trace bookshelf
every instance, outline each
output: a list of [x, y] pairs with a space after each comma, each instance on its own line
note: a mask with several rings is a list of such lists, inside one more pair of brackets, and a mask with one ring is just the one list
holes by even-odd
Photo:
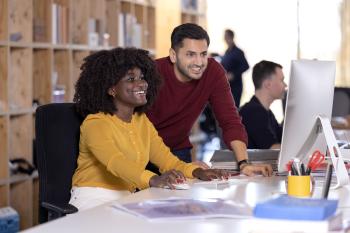
[[74, 85], [79, 76], [80, 68], [84, 57], [96, 51], [123, 45], [135, 45], [150, 50], [155, 56], [156, 46], [156, 5], [154, 0], [0, 0], [0, 136], [1, 140], [0, 149], [0, 207], [11, 206], [20, 214], [20, 228], [25, 229], [38, 223], [38, 190], [39, 184], [36, 172], [32, 175], [10, 174], [8, 160], [16, 158], [23, 158], [33, 163], [33, 148], [35, 109], [36, 104], [46, 104], [54, 101], [72, 101], [74, 94]]
[[[169, 55], [169, 49], [171, 45], [170, 40], [171, 34], [174, 28], [179, 25], [185, 23], [195, 23], [205, 28], [206, 28], [206, 16], [207, 0], [158, 0], [155, 5], [157, 10], [155, 14], [153, 13], [152, 13], [146, 17], [150, 20], [155, 15], [155, 20], [151, 20], [148, 22], [152, 24], [154, 21], [157, 25], [151, 25], [148, 27], [150, 32], [148, 35], [150, 39], [150, 42], [153, 48], [153, 42], [156, 42], [155, 46], [156, 50], [156, 57], [163, 57]], [[148, 10], [149, 13], [155, 8]]]
[[181, 23], [194, 23], [206, 28], [206, 0], [182, 0], [181, 3]]

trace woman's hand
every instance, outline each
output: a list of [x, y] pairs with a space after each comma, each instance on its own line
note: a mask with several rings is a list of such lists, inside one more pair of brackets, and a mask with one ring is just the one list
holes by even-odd
[[256, 174], [261, 174], [264, 176], [271, 176], [273, 172], [271, 165], [267, 164], [253, 165], [249, 164], [245, 164], [241, 166], [241, 173], [246, 175], [249, 176], [253, 176]]
[[163, 188], [167, 186], [168, 187], [171, 189], [175, 189], [174, 185], [173, 184], [183, 183], [186, 179], [183, 174], [182, 172], [173, 169], [166, 172], [161, 175], [160, 176], [156, 175], [151, 178], [149, 182], [150, 187], [158, 187]]
[[196, 165], [204, 169], [209, 169], [210, 168], [205, 162], [201, 161], [195, 161], [191, 163], [195, 165]]
[[199, 180], [209, 181], [213, 179], [228, 179], [230, 176], [230, 172], [226, 170], [218, 169], [206, 169], [198, 168], [193, 171], [192, 175], [196, 178], [201, 179]]

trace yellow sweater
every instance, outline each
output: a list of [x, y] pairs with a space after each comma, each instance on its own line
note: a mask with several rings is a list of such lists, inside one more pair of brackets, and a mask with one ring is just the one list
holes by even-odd
[[152, 124], [145, 114], [134, 113], [131, 123], [127, 123], [123, 121], [116, 116], [102, 113], [88, 115], [80, 127], [80, 140], [79, 149], [78, 166], [73, 177], [73, 186], [101, 187], [116, 190], [128, 190], [132, 192], [137, 188], [142, 189], [149, 187], [149, 179], [156, 174], [145, 169], [146, 165], [150, 161], [158, 166], [162, 172], [173, 169], [183, 172], [186, 177], [192, 178], [192, 173], [198, 166], [182, 162], [170, 152], [169, 148], [165, 145]]

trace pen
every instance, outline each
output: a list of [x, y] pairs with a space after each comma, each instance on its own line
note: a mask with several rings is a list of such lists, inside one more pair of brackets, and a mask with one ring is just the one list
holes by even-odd
[[301, 175], [302, 175], [301, 171], [301, 167], [300, 166], [301, 162], [300, 159], [296, 158], [294, 158], [293, 162], [295, 166], [295, 168], [297, 172], [296, 174], [300, 176]]
[[301, 175], [307, 175], [305, 170], [305, 166], [302, 162], [300, 166], [302, 167], [300, 167], [301, 171]]
[[291, 166], [291, 171], [292, 175], [299, 175], [298, 171], [294, 162], [293, 162]]
[[311, 171], [311, 168], [309, 167], [307, 167], [306, 171], [306, 175], [310, 175]]
[[330, 163], [328, 163], [325, 177], [325, 180], [322, 193], [322, 198], [327, 199], [328, 197], [328, 195], [331, 183], [332, 177], [333, 165]]

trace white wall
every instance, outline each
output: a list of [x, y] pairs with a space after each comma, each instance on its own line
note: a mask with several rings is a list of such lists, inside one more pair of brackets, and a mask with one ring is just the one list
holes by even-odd
[[[284, 68], [287, 84], [289, 79], [290, 60], [297, 59], [298, 43], [298, 35], [300, 35], [300, 58], [317, 58], [321, 60], [336, 60], [340, 43], [339, 5], [342, 0], [299, 0], [299, 29], [300, 34], [298, 34], [298, 0], [207, 0], [208, 5], [207, 10], [208, 30], [211, 40], [210, 51], [215, 52], [224, 53], [226, 46], [223, 40], [223, 32], [227, 27], [235, 31], [236, 44], [244, 51], [251, 67], [243, 76], [244, 82], [244, 91], [241, 105], [249, 100], [254, 93], [254, 88], [251, 78], [251, 72], [253, 65], [263, 59], [273, 61], [281, 64]], [[280, 122], [282, 119], [282, 110], [280, 101], [276, 101], [271, 108]]]

